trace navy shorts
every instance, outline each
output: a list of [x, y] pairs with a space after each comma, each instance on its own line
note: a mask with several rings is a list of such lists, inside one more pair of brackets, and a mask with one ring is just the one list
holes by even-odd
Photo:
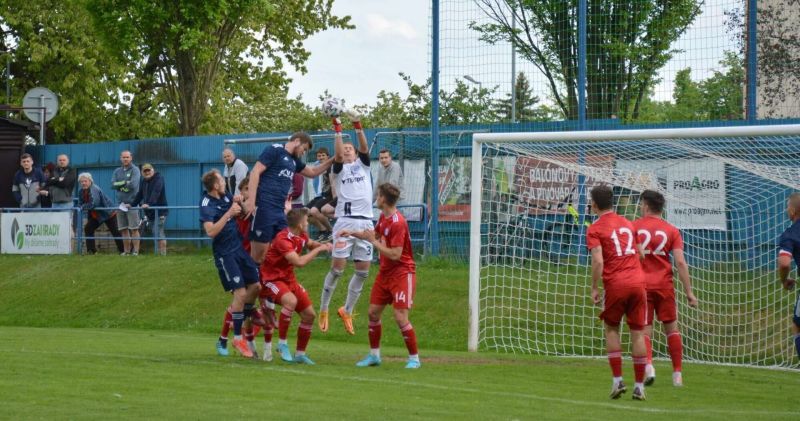
[[800, 327], [800, 290], [797, 295], [796, 303], [795, 303], [793, 315], [793, 320], [794, 324], [798, 327]]
[[224, 290], [228, 292], [259, 282], [259, 273], [257, 265], [250, 256], [243, 248], [239, 248], [237, 251], [223, 256], [214, 255], [215, 265], [218, 270], [221, 283]]
[[251, 227], [249, 235], [250, 242], [254, 241], [262, 243], [270, 243], [280, 231], [284, 229], [288, 226], [285, 213], [276, 214], [275, 212], [261, 212], [258, 208], [256, 211], [251, 222]]

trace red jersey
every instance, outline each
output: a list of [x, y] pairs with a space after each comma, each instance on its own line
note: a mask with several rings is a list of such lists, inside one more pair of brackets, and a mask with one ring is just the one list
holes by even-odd
[[637, 240], [633, 225], [628, 219], [613, 212], [602, 214], [587, 230], [587, 246], [589, 250], [601, 246], [604, 265], [602, 277], [606, 291], [613, 287], [629, 287], [644, 286], [643, 274], [637, 250]]
[[413, 253], [408, 225], [403, 215], [399, 212], [395, 212], [392, 216], [386, 217], [382, 212], [375, 228], [376, 236], [378, 240], [383, 239], [386, 246], [391, 248], [402, 247], [402, 253], [400, 259], [395, 261], [390, 259], [382, 254], [380, 256], [380, 272], [384, 277], [389, 278], [394, 275], [402, 275], [408, 273], [415, 273], [415, 263], [413, 259]]
[[633, 223], [637, 233], [638, 240], [644, 249], [645, 257], [642, 266], [646, 280], [647, 290], [668, 289], [673, 289], [673, 273], [670, 253], [674, 250], [683, 250], [683, 241], [679, 230], [671, 224], [661, 218], [652, 216], [644, 216]]
[[242, 244], [245, 250], [249, 255], [251, 248], [249, 238], [249, 234], [251, 223], [251, 218], [243, 218], [237, 217], [236, 220], [238, 230], [241, 235], [243, 239]]
[[262, 281], [280, 281], [288, 283], [296, 282], [296, 278], [294, 272], [294, 266], [284, 257], [289, 253], [294, 252], [300, 255], [309, 240], [307, 233], [304, 232], [299, 235], [295, 235], [287, 227], [277, 234], [273, 240], [262, 265], [260, 269], [260, 276]]

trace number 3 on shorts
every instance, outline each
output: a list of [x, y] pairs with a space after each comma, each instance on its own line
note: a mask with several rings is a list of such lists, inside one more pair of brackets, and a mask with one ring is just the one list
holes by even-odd
[[405, 303], [406, 301], [406, 296], [405, 292], [401, 291], [395, 293], [395, 302], [401, 302]]

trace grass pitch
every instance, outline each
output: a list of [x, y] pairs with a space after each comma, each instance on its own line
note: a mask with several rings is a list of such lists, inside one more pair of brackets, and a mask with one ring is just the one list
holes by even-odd
[[[632, 402], [628, 393], [619, 401], [608, 400], [609, 370], [604, 359], [553, 358], [485, 352], [474, 354], [463, 352], [466, 341], [466, 268], [441, 264], [420, 265], [417, 305], [411, 317], [419, 336], [423, 368], [417, 371], [403, 370], [405, 349], [389, 312], [384, 320], [384, 366], [359, 369], [353, 364], [367, 352], [366, 317], [357, 318], [355, 337], [346, 336], [335, 321], [327, 336], [315, 330], [308, 352], [318, 365], [310, 367], [216, 356], [213, 346], [228, 297], [220, 291], [209, 255], [126, 258], [115, 256], [67, 257], [0, 257], [0, 384], [3, 419], [69, 419], [116, 418], [205, 419], [239, 417], [342, 419], [610, 419], [645, 417], [649, 419], [686, 419], [767, 420], [798, 419], [796, 397], [800, 395], [800, 377], [797, 372], [690, 364], [684, 365], [685, 388], [671, 387], [668, 363], [658, 363], [659, 376], [644, 402]], [[323, 260], [298, 273], [315, 302], [327, 265]], [[624, 369], [628, 383], [632, 383], [631, 361], [626, 358]], [[345, 285], [341, 284], [333, 303], [343, 302]], [[358, 306], [365, 313], [367, 299]], [[297, 320], [289, 334], [293, 341]]]

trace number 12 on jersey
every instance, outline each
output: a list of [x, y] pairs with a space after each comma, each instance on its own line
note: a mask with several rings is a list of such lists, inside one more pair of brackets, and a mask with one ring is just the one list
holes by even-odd
[[[628, 227], [622, 227], [614, 231], [613, 230], [611, 237], [614, 243], [617, 256], [630, 255], [636, 254], [635, 248], [634, 237], [633, 233]], [[626, 237], [622, 240], [626, 242], [624, 253], [623, 252], [622, 246], [620, 241], [620, 237]]]

